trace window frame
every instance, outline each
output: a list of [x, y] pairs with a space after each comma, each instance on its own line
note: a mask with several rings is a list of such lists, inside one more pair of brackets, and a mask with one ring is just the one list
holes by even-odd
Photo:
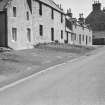
[[52, 27], [51, 30], [51, 41], [54, 41], [54, 27]]
[[85, 39], [85, 35], [82, 36], [82, 40], [84, 43]]
[[89, 37], [89, 42], [91, 42], [91, 38], [92, 39], [90, 35]]
[[54, 19], [54, 9], [52, 7], [51, 12], [51, 18]]
[[63, 13], [61, 13], [61, 23], [63, 23]]
[[29, 13], [28, 11], [26, 12], [27, 20], [31, 19], [30, 18]]
[[43, 25], [39, 25], [39, 30], [40, 36], [43, 36]]
[[15, 43], [17, 40], [17, 28], [13, 27], [12, 30], [12, 39]]
[[42, 4], [43, 3], [39, 2], [39, 15], [42, 16]]
[[64, 37], [63, 34], [63, 30], [61, 30], [61, 39], [65, 38]]

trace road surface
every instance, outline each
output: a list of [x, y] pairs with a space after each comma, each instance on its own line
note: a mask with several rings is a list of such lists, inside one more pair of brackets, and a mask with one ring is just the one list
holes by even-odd
[[79, 58], [79, 59], [72, 62], [71, 61], [67, 62], [64, 64], [51, 68], [48, 70], [44, 72], [40, 73], [36, 75], [36, 74], [26, 80], [7, 88], [8, 89], [0, 89], [0, 105], [105, 105], [105, 48], [103, 48], [96, 54], [95, 54], [88, 56]]

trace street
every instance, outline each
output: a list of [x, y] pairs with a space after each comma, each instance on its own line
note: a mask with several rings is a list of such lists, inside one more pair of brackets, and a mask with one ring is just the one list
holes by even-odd
[[33, 76], [21, 82], [3, 90], [3, 88], [0, 92], [0, 105], [105, 105], [105, 48], [104, 46], [101, 50], [94, 54], [86, 56], [77, 59], [77, 60], [70, 62], [72, 61], [67, 61], [67, 62], [61, 65], [53, 67], [46, 71], [36, 74]]

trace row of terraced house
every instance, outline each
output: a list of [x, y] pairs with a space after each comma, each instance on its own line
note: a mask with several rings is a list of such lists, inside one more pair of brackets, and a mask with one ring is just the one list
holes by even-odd
[[72, 14], [70, 10], [66, 11], [68, 12], [66, 14], [61, 7], [57, 5], [54, 1], [50, 0], [0, 0], [0, 46], [3, 47], [9, 47], [16, 50], [22, 49], [26, 49], [33, 48], [33, 46], [39, 43], [48, 43], [53, 42], [66, 43], [79, 45], [88, 46], [92, 46], [92, 30], [85, 24], [84, 19], [83, 17], [80, 17], [78, 21], [74, 18], [73, 19]]

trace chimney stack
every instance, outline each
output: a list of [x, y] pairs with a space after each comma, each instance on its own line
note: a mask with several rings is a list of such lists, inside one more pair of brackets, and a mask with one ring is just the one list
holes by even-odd
[[99, 0], [98, 1], [94, 1], [93, 6], [92, 4], [93, 10], [94, 11], [100, 11], [101, 9], [101, 2], [100, 4]]
[[105, 14], [105, 8], [104, 6], [103, 11]]
[[85, 19], [84, 18], [83, 13], [80, 13], [79, 15], [79, 19], [78, 19], [80, 24], [84, 24], [85, 23]]
[[72, 15], [71, 10], [70, 8], [68, 9], [67, 10], [67, 16], [71, 17], [72, 18], [73, 13]]

